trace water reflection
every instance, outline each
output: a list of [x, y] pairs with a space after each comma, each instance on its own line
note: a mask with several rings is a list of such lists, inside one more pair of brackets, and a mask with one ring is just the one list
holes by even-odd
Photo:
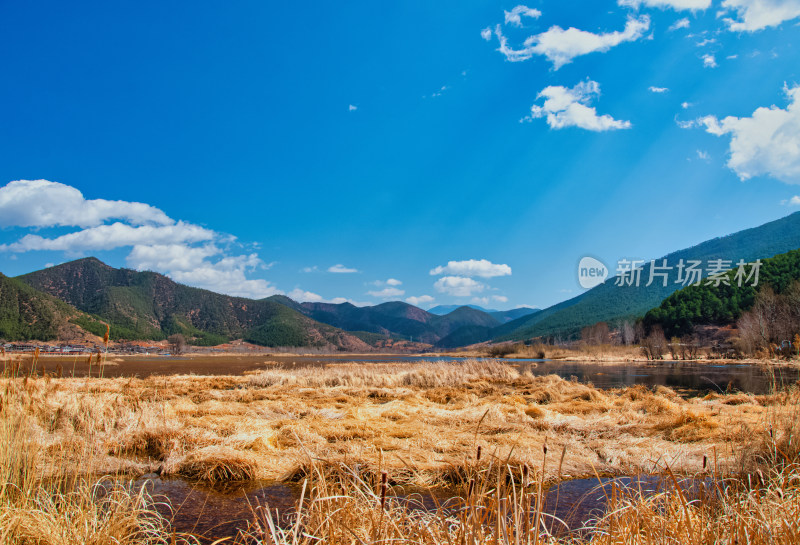
[[[162, 478], [150, 473], [137, 481], [137, 486], [146, 486], [158, 498], [170, 500], [171, 510], [164, 501], [157, 509], [171, 519], [174, 530], [180, 533], [190, 533], [199, 537], [202, 542], [209, 543], [221, 538], [236, 536], [239, 531], [246, 531], [259, 509], [269, 507], [279, 525], [288, 528], [301, 493], [301, 487], [293, 484], [272, 484], [253, 482], [223, 487], [211, 487], [192, 483], [179, 479]], [[649, 496], [674, 487], [671, 480], [657, 475], [633, 476], [569, 480], [550, 487], [546, 492], [543, 519], [551, 533], [561, 536], [587, 530], [605, 511], [608, 500], [612, 495], [612, 485], [618, 490], [627, 490], [629, 495]], [[394, 491], [394, 497], [405, 503], [407, 509], [433, 511], [441, 508], [444, 514], [455, 514], [461, 504], [454, 491], [443, 489], [417, 490], [411, 491], [399, 489]], [[705, 492], [710, 483], [686, 479], [679, 483], [685, 495], [691, 499]]]
[[[779, 386], [791, 384], [800, 380], [800, 370], [796, 367], [770, 367], [747, 364], [715, 365], [676, 361], [600, 363], [530, 359], [509, 359], [504, 361], [536, 376], [554, 374], [567, 379], [573, 377], [581, 383], [590, 383], [599, 388], [617, 388], [641, 384], [649, 387], [666, 386], [690, 395], [712, 392], [739, 391], [756, 394], [768, 393], [774, 384]], [[315, 367], [347, 362], [364, 363], [382, 363], [397, 362], [416, 363], [437, 361], [462, 362], [468, 358], [417, 356], [350, 355], [334, 356], [303, 356], [252, 355], [248, 356], [194, 356], [185, 358], [135, 357], [112, 360], [102, 369], [105, 377], [129, 377], [166, 376], [180, 374], [211, 375], [239, 375], [267, 368]], [[82, 358], [65, 364], [63, 359], [43, 358], [38, 368], [55, 375], [59, 363], [65, 376], [85, 376], [91, 371], [93, 375], [100, 373], [97, 367], [90, 370]]]

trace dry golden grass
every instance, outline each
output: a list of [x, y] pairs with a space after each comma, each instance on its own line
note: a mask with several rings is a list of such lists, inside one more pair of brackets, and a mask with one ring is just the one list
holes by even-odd
[[[522, 376], [513, 368], [495, 361], [476, 360], [465, 363], [397, 364], [335, 364], [322, 368], [270, 369], [245, 377], [201, 377], [187, 376], [98, 379], [6, 379], [0, 386], [27, 413], [32, 437], [45, 450], [93, 452], [94, 469], [101, 473], [156, 471], [210, 481], [247, 479], [292, 480], [305, 473], [309, 457], [338, 462], [358, 463], [374, 472], [380, 462], [395, 482], [424, 486], [448, 483], [449, 468], [462, 464], [466, 453], [479, 444], [488, 452], [510, 453], [514, 464], [538, 466], [541, 456], [539, 446], [547, 439], [553, 449], [567, 448], [561, 475], [548, 474], [547, 479], [646, 472], [658, 461], [667, 461], [679, 471], [694, 472], [712, 445], [725, 443], [758, 424], [766, 407], [755, 397], [745, 396], [684, 400], [666, 387], [654, 392], [642, 387], [605, 391], [554, 376]], [[72, 461], [86, 468], [82, 455]]]
[[[800, 442], [794, 431], [798, 393], [794, 390], [769, 396], [725, 395], [685, 400], [666, 387], [653, 391], [640, 387], [605, 391], [554, 376], [534, 377], [497, 362], [477, 360], [465, 363], [401, 364], [335, 364], [323, 368], [269, 369], [250, 376], [117, 378], [5, 378], [0, 383], [3, 430], [1, 516], [7, 531], [0, 543], [142, 542], [166, 540], [166, 522], [154, 513], [150, 497], [121, 486], [99, 496], [95, 476], [114, 473], [137, 474], [152, 471], [211, 482], [257, 479], [307, 481], [309, 502], [294, 535], [273, 527], [266, 518], [253, 536], [264, 542], [310, 542], [309, 534], [333, 542], [352, 541], [354, 531], [362, 542], [487, 543], [496, 537], [506, 544], [556, 539], [524, 525], [522, 513], [540, 499], [540, 487], [560, 479], [607, 474], [645, 474], [669, 466], [675, 473], [694, 474], [704, 467], [704, 457], [716, 451], [715, 469], [753, 476], [761, 468], [789, 467]], [[472, 486], [464, 493], [469, 506], [454, 519], [451, 512], [406, 514], [405, 508], [380, 496], [380, 476], [385, 472], [387, 484]], [[763, 494], [793, 495], [797, 479], [788, 475], [777, 489], [774, 477], [762, 477], [761, 490], [752, 498], [740, 490], [728, 500], [729, 516], [751, 509]], [[627, 498], [624, 511], [611, 510], [609, 517], [631, 511], [655, 525], [656, 514], [681, 505], [674, 495], [658, 499]], [[602, 536], [624, 526], [620, 519], [606, 518], [593, 539], [603, 544]], [[57, 481], [70, 474], [73, 487], [55, 491], [42, 483]], [[72, 520], [89, 534], [55, 534], [55, 528], [69, 527]], [[722, 520], [718, 510], [685, 515]], [[559, 457], [545, 464], [544, 443]], [[484, 467], [475, 463], [476, 446], [484, 451]], [[613, 541], [636, 543], [668, 543], [673, 537], [658, 541]], [[37, 528], [54, 539], [32, 537]], [[772, 524], [772, 515], [765, 513], [763, 525]], [[114, 527], [114, 538], [101, 532]]]
[[[80, 543], [99, 545], [194, 543], [193, 539], [171, 535], [168, 521], [156, 511], [154, 501], [144, 488], [112, 480], [65, 469], [82, 463], [91, 466], [93, 449], [86, 450], [84, 443], [67, 442], [59, 443], [42, 442], [40, 426], [20, 397], [21, 392], [8, 383], [0, 407], [0, 545], [63, 545]], [[26, 391], [34, 391], [35, 381], [21, 381]]]

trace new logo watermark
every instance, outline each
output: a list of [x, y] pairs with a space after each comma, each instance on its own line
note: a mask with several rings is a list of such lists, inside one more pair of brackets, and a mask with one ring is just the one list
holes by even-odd
[[592, 257], [586, 256], [581, 259], [578, 266], [578, 281], [582, 288], [589, 289], [595, 287], [604, 282], [609, 273], [608, 268], [600, 261]]
[[[665, 257], [659, 260], [619, 259], [613, 280], [615, 286], [648, 287], [655, 283], [665, 287], [671, 283], [687, 286], [692, 285], [698, 286], [702, 284], [717, 287], [721, 285], [730, 286], [735, 285], [739, 287], [745, 285], [758, 286], [760, 269], [762, 264], [759, 259], [749, 263], [741, 259], [737, 263], [729, 259], [715, 258], [707, 259], [705, 263], [701, 260], [681, 259], [675, 264], [669, 264]], [[590, 289], [603, 283], [609, 277], [609, 269], [604, 263], [593, 257], [585, 256], [580, 261], [578, 267], [578, 280], [581, 287]]]

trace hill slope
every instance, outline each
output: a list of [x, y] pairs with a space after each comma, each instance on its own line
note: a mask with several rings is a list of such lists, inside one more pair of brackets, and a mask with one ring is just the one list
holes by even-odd
[[396, 338], [409, 339], [419, 342], [435, 344], [441, 339], [463, 327], [478, 327], [486, 330], [496, 327], [502, 322], [490, 314], [469, 306], [459, 307], [445, 315], [436, 315], [404, 302], [389, 302], [373, 306], [357, 307], [349, 303], [298, 303], [284, 296], [273, 296], [268, 299], [283, 304], [295, 309], [313, 319], [351, 332], [367, 332]]
[[345, 349], [368, 349], [367, 345], [357, 338], [328, 325], [321, 324], [280, 303], [268, 300], [257, 301], [244, 298], [232, 297], [178, 284], [161, 274], [113, 268], [94, 258], [85, 258], [21, 276], [19, 280], [34, 288], [49, 294], [87, 313], [97, 316], [110, 323], [112, 339], [162, 339], [173, 333], [182, 333], [198, 344], [215, 344], [238, 338], [266, 346], [329, 346]]
[[[69, 305], [45, 293], [38, 291], [22, 282], [0, 274], [0, 339], [11, 341], [20, 341], [37, 340], [48, 341], [60, 338], [68, 340], [82, 334], [75, 322], [92, 323], [91, 319]], [[103, 324], [97, 323], [97, 329], [105, 330]]]
[[727, 274], [728, 285], [722, 283], [718, 286], [704, 284], [688, 286], [672, 294], [657, 307], [649, 311], [645, 316], [645, 325], [650, 327], [656, 324], [660, 325], [667, 336], [680, 336], [691, 332], [696, 325], [729, 325], [735, 322], [742, 314], [753, 306], [757, 292], [765, 286], [769, 286], [777, 293], [782, 293], [795, 281], [800, 280], [800, 250], [794, 250], [762, 261], [759, 277], [758, 286], [754, 287], [752, 283], [742, 282], [741, 287], [734, 277], [736, 270], [732, 270]]
[[[510, 321], [492, 332], [494, 340], [517, 340], [541, 336], [556, 335], [568, 336], [575, 335], [584, 327], [600, 321], [610, 321], [641, 316], [683, 286], [676, 282], [678, 272], [674, 269], [670, 272], [666, 287], [657, 279], [650, 287], [645, 286], [650, 274], [649, 262], [642, 270], [642, 282], [640, 286], [615, 286], [613, 278], [579, 296], [548, 308], [538, 313]], [[753, 228], [704, 242], [696, 246], [675, 252], [657, 260], [657, 264], [667, 258], [667, 264], [675, 267], [680, 260], [702, 260], [704, 268], [709, 259], [727, 259], [736, 262], [741, 259], [749, 262], [759, 258], [763, 259], [800, 247], [800, 211], [781, 219]]]

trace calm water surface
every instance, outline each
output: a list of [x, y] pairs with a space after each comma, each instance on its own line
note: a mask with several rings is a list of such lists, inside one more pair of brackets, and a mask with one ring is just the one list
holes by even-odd
[[[169, 499], [170, 507], [163, 503], [157, 508], [171, 520], [175, 531], [199, 536], [207, 543], [245, 531], [261, 510], [268, 508], [273, 514], [273, 519], [285, 528], [290, 527], [292, 514], [301, 495], [301, 486], [292, 484], [272, 484], [253, 482], [219, 488], [190, 483], [180, 479], [163, 478], [151, 473], [140, 479], [134, 484], [147, 487], [157, 500]], [[646, 496], [673, 486], [660, 476], [571, 479], [551, 487], [545, 493], [544, 522], [553, 534], [562, 535], [583, 531], [603, 514], [613, 484], [618, 488], [633, 490]], [[410, 510], [436, 511], [440, 507], [444, 513], [455, 513], [460, 503], [455, 492], [442, 489], [415, 491], [395, 489], [394, 496]], [[685, 479], [680, 486], [689, 497], [696, 497], [709, 484]]]
[[[665, 386], [678, 390], [685, 395], [704, 394], [710, 392], [739, 391], [756, 394], [768, 393], [773, 385], [786, 385], [800, 381], [800, 369], [793, 367], [766, 367], [749, 364], [735, 364], [719, 365], [669, 361], [628, 363], [600, 363], [525, 359], [501, 360], [533, 375], [555, 374], [564, 378], [592, 384], [599, 388], [617, 388], [641, 384], [650, 387]], [[103, 369], [104, 376], [115, 377], [187, 374], [206, 375], [236, 375], [276, 366], [287, 368], [310, 366], [323, 366], [346, 362], [381, 363], [401, 361], [409, 363], [438, 361], [459, 362], [467, 358], [369, 355], [318, 356], [249, 355], [243, 356], [160, 357], [156, 356], [109, 358], [111, 363]], [[54, 374], [60, 362], [64, 375], [86, 376], [90, 372], [95, 377], [100, 372], [96, 364], [90, 370], [85, 361], [85, 357], [75, 358], [42, 358], [38, 366]]]

